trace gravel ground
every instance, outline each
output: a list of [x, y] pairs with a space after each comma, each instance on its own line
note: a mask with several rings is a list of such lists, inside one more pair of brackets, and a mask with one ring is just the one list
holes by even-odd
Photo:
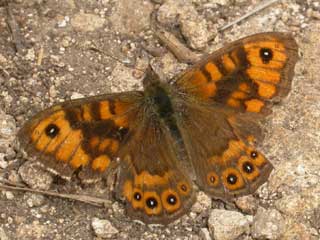
[[[102, 208], [78, 202], [39, 194], [0, 190], [0, 239], [206, 239], [226, 240], [239, 239], [320, 239], [320, 83], [318, 75], [320, 67], [320, 0], [284, 0], [278, 2], [224, 31], [218, 30], [251, 10], [262, 1], [256, 0], [81, 0], [12, 0], [8, 12], [4, 1], [0, 2], [0, 180], [7, 179], [18, 184], [25, 183], [34, 188], [53, 191], [100, 196], [113, 200], [113, 196], [102, 182], [87, 187], [77, 182], [66, 182], [40, 169], [34, 168], [31, 162], [24, 161], [14, 141], [17, 131], [26, 120], [39, 110], [66, 99], [141, 88], [141, 74], [131, 67], [146, 68], [148, 61], [146, 52], [153, 54], [152, 61], [159, 65], [163, 74], [169, 78], [186, 66], [178, 62], [158, 41], [150, 28], [150, 14], [155, 13], [160, 24], [180, 39], [187, 47], [199, 53], [209, 53], [229, 42], [250, 34], [266, 31], [280, 31], [291, 32], [297, 40], [300, 50], [300, 59], [297, 65], [291, 93], [281, 104], [275, 107], [265, 126], [266, 137], [261, 149], [275, 167], [267, 183], [260, 187], [256, 194], [235, 200], [233, 205], [211, 199], [201, 192], [190, 213], [167, 226], [145, 225], [127, 218], [121, 202], [113, 201], [110, 207]], [[6, 22], [18, 24], [16, 30], [12, 34]], [[124, 66], [113, 58], [129, 63]]]

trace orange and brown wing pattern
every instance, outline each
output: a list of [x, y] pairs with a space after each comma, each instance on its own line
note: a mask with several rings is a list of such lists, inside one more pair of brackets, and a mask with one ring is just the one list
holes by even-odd
[[251, 113], [242, 114], [242, 116], [229, 116], [230, 112], [223, 107], [212, 107], [195, 105], [189, 104], [189, 111], [193, 113], [184, 118], [179, 120], [179, 124], [182, 137], [187, 152], [195, 172], [197, 179], [198, 186], [209, 195], [216, 198], [227, 199], [231, 199], [238, 196], [246, 195], [252, 193], [262, 184], [267, 180], [273, 168], [272, 164], [256, 149], [256, 141], [262, 140], [262, 135], [260, 127], [257, 123], [255, 118], [250, 119], [253, 114]]
[[31, 119], [19, 132], [19, 139], [29, 156], [33, 156], [46, 168], [68, 179], [75, 170], [81, 168], [80, 177], [88, 181], [92, 180], [97, 176], [111, 168], [118, 153], [120, 146], [133, 129], [132, 119], [135, 120], [134, 116], [139, 105], [139, 100], [142, 95], [138, 92], [131, 92], [127, 93], [99, 96], [71, 101], [58, 105], [52, 107], [40, 113]]
[[177, 87], [184, 91], [196, 96], [201, 99], [208, 100], [212, 100], [216, 103], [226, 105], [235, 108], [244, 112], [266, 112], [268, 106], [268, 102], [287, 95], [290, 89], [294, 70], [294, 66], [298, 58], [298, 50], [296, 42], [290, 35], [283, 33], [261, 33], [244, 38], [230, 44], [210, 55], [204, 60], [192, 67], [174, 81]]
[[120, 156], [123, 161], [120, 170], [117, 193], [125, 199], [127, 213], [132, 217], [140, 220], [146, 223], [157, 223], [166, 224], [176, 219], [187, 212], [191, 207], [195, 200], [195, 193], [192, 181], [184, 171], [179, 163], [177, 153], [173, 143], [175, 142], [168, 130], [164, 127], [160, 121], [150, 118], [144, 118], [122, 150]]

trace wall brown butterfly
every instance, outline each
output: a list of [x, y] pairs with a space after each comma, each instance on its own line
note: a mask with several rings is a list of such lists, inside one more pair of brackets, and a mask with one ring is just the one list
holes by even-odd
[[23, 147], [30, 156], [35, 156], [42, 166], [66, 179], [70, 179], [75, 170], [82, 181], [91, 182], [117, 168], [120, 172], [116, 192], [120, 198], [125, 199], [127, 211], [132, 218], [141, 220], [147, 223], [168, 223], [188, 212], [195, 200], [194, 184], [212, 197], [226, 200], [252, 193], [267, 180], [274, 166], [255, 148], [263, 138], [259, 123], [270, 111], [273, 102], [285, 97], [289, 92], [296, 62], [298, 58], [298, 46], [290, 34], [270, 32], [253, 35], [236, 41], [213, 53], [168, 82], [162, 82], [152, 71], [145, 75], [144, 90], [109, 94], [64, 102], [41, 112], [28, 121], [19, 132], [19, 139]]

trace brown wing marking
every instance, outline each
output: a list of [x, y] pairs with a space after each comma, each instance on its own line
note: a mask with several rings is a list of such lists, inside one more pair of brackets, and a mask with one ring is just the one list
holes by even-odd
[[173, 140], [168, 132], [160, 124], [153, 122], [157, 120], [148, 119], [146, 122], [142, 121], [137, 127], [133, 136], [122, 150], [120, 155], [124, 162], [121, 169], [120, 175], [120, 179], [117, 192], [125, 199], [128, 215], [133, 218], [138, 219], [146, 223], [156, 223], [167, 224], [176, 219], [187, 212], [194, 202], [194, 191], [192, 183], [188, 176], [184, 173], [178, 165], [177, 155], [172, 144]]
[[256, 148], [256, 142], [262, 140], [261, 130], [255, 118], [247, 113], [242, 115], [235, 115], [230, 109], [199, 105], [192, 105], [192, 102], [188, 106], [190, 114], [183, 118], [179, 119], [179, 126], [186, 149], [196, 174], [198, 186], [211, 196], [217, 198], [228, 199], [252, 193], [263, 183], [267, 180], [270, 173], [273, 168], [271, 164]]
[[88, 181], [108, 170], [113, 165], [122, 141], [127, 137], [130, 130], [130, 123], [129, 119], [134, 121], [134, 115], [138, 108], [139, 102], [139, 95], [135, 93], [122, 96], [117, 95], [110, 97], [109, 95], [105, 96], [67, 102], [52, 107], [40, 113], [30, 120], [19, 132], [19, 138], [22, 145], [31, 156], [35, 156], [43, 166], [59, 174], [68, 179], [76, 169], [81, 168], [80, 176]]
[[241, 39], [226, 46], [210, 55], [204, 60], [189, 69], [182, 75], [174, 79], [175, 85], [183, 91], [190, 93], [200, 99], [229, 106], [237, 109], [243, 112], [262, 112], [266, 113], [270, 112], [268, 108], [270, 100], [276, 100], [287, 95], [290, 89], [294, 70], [294, 66], [298, 58], [298, 50], [296, 42], [289, 34], [279, 33], [261, 33]]

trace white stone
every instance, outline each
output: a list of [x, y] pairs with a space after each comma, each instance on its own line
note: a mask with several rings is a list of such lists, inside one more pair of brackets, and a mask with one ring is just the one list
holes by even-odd
[[268, 210], [262, 209], [264, 208], [259, 208], [254, 218], [252, 228], [252, 236], [257, 239], [280, 239], [284, 232], [285, 228], [284, 218], [282, 216], [278, 211], [274, 209]]
[[192, 211], [196, 213], [200, 213], [204, 211], [209, 209], [211, 207], [212, 203], [212, 201], [210, 197], [203, 192], [199, 192], [197, 195], [197, 199], [196, 203], [192, 206]]
[[100, 28], [104, 25], [105, 21], [105, 19], [104, 19], [99, 16], [92, 14], [78, 13], [80, 14], [75, 15], [71, 20], [71, 24], [76, 30], [86, 32], [90, 31], [94, 31], [99, 28]]
[[234, 211], [222, 210], [218, 209], [214, 209], [211, 213], [209, 217], [208, 224], [209, 230], [211, 234], [215, 240], [232, 240], [236, 239], [241, 235], [247, 232], [249, 232], [250, 224], [252, 220], [252, 216], [246, 216], [238, 212]]
[[211, 240], [211, 238], [209, 230], [206, 228], [201, 228], [199, 234], [200, 238], [203, 240]]
[[73, 92], [71, 96], [72, 101], [73, 99], [77, 99], [84, 98], [84, 95], [80, 93], [76, 92]]
[[105, 219], [93, 218], [92, 221], [92, 226], [95, 233], [97, 237], [104, 238], [109, 238], [118, 233], [119, 231], [112, 225], [110, 221]]

